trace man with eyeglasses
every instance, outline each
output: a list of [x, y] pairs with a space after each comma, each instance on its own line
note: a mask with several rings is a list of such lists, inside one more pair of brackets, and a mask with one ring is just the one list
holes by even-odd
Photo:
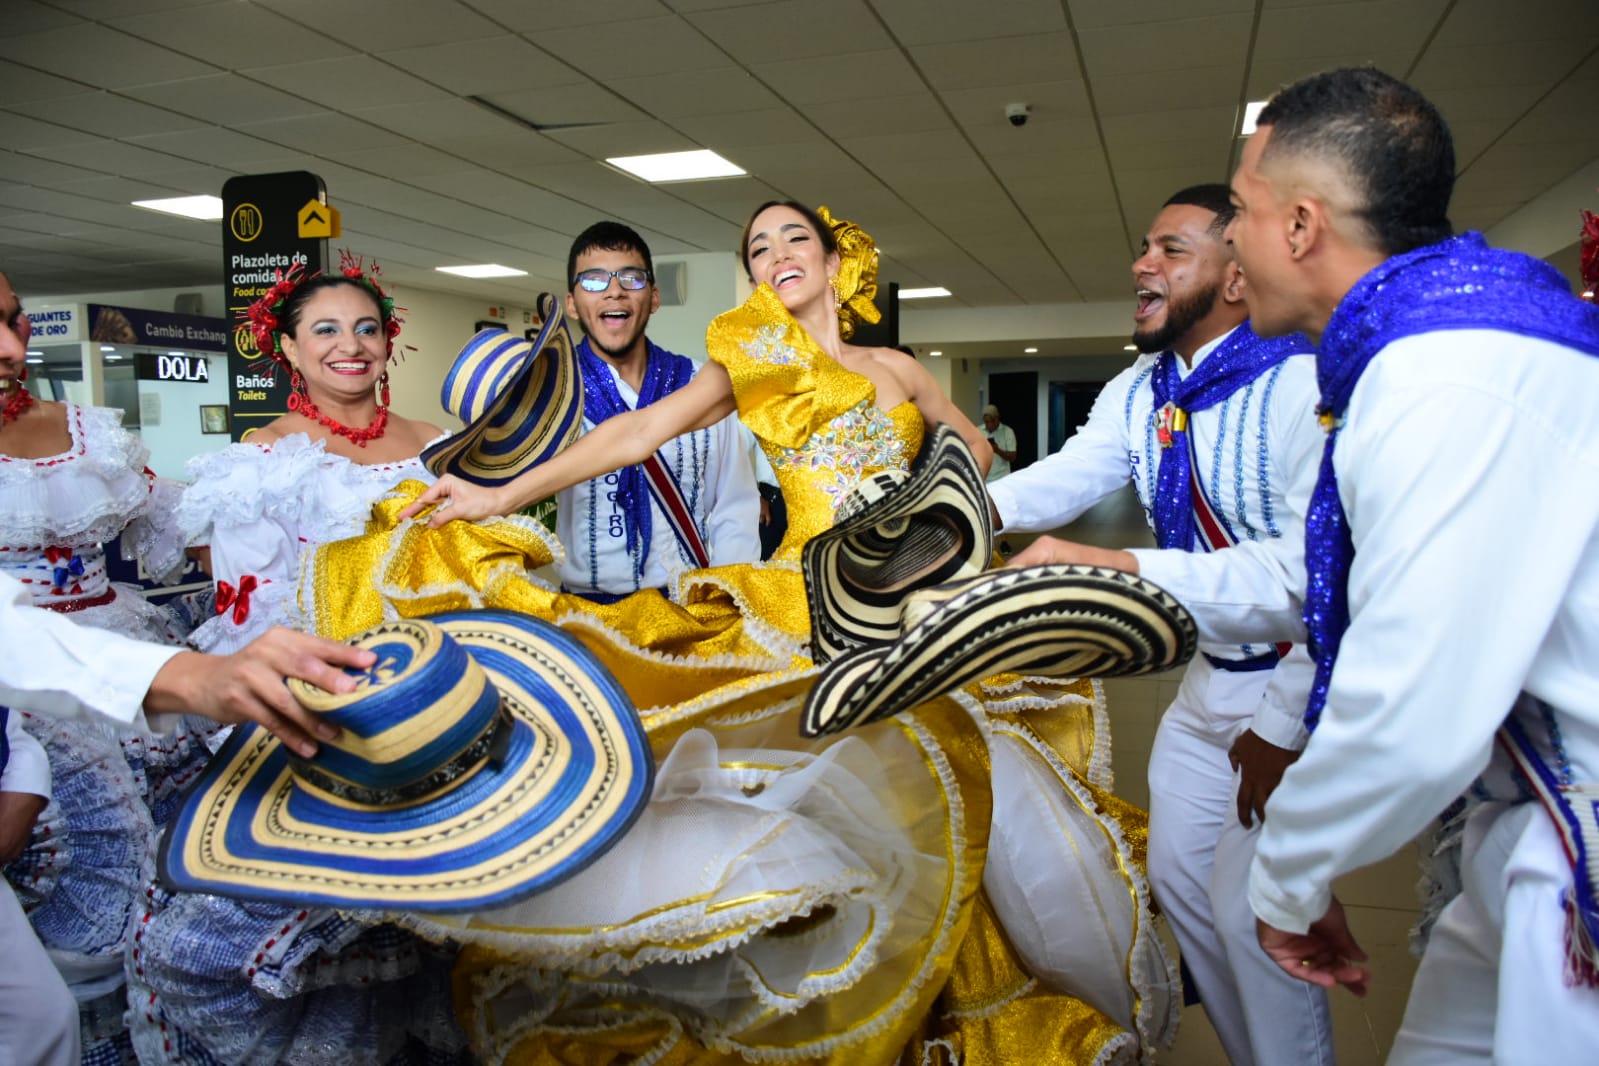
[[[675, 437], [647, 461], [577, 485], [558, 494], [557, 535], [567, 552], [559, 573], [564, 589], [601, 602], [610, 602], [644, 588], [668, 588], [677, 573], [694, 567], [758, 561], [760, 500], [752, 467], [734, 415], [714, 425]], [[576, 350], [582, 379], [585, 430], [621, 412], [649, 405], [689, 383], [700, 364], [648, 341], [645, 328], [660, 302], [648, 245], [631, 227], [604, 220], [585, 229], [573, 242], [568, 259], [567, 315], [577, 319], [586, 334]]]

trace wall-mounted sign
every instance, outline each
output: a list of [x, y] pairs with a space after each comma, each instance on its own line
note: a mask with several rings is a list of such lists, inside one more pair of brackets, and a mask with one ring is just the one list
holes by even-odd
[[135, 378], [145, 380], [200, 383], [210, 381], [209, 360], [203, 356], [192, 356], [150, 353], [137, 353], [135, 359]]
[[[235, 177], [224, 183], [223, 262], [230, 322], [234, 324], [229, 337], [230, 431], [235, 441], [287, 412], [288, 381], [267, 353], [260, 352], [242, 318], [249, 306], [275, 283], [280, 274], [299, 266], [309, 273], [321, 272], [327, 265], [326, 237], [302, 235], [301, 215], [314, 204], [328, 206], [323, 179], [305, 170], [281, 173]], [[328, 222], [336, 218], [329, 207]]]
[[109, 344], [146, 345], [223, 353], [227, 351], [229, 338], [225, 320], [208, 317], [95, 304], [87, 304], [87, 318], [90, 324], [89, 340]]
[[78, 308], [74, 305], [41, 305], [25, 308], [32, 328], [31, 337], [36, 340], [49, 341], [76, 341], [82, 339]]

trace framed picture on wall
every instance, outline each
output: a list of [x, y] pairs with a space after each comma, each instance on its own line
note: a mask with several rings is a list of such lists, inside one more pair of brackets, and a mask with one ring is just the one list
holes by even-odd
[[202, 434], [226, 434], [230, 431], [228, 406], [224, 404], [200, 405], [200, 421]]

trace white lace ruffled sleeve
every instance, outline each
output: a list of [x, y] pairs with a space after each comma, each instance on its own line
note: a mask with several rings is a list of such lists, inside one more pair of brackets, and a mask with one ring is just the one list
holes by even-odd
[[274, 442], [270, 448], [241, 443], [191, 460], [187, 470], [191, 478], [179, 509], [180, 523], [192, 544], [209, 544], [213, 577], [217, 584], [217, 616], [196, 629], [190, 639], [203, 650], [224, 653], [235, 651], [274, 624], [292, 624], [293, 591], [301, 554], [317, 544], [361, 533], [374, 501], [394, 484], [407, 477], [431, 479], [417, 462], [365, 467], [326, 452], [322, 443], [297, 433]]
[[151, 579], [160, 584], [172, 584], [178, 579], [184, 567], [187, 538], [178, 520], [178, 511], [184, 491], [183, 484], [171, 480], [152, 476], [146, 504], [122, 532], [122, 549], [124, 557], [137, 560]]
[[71, 447], [59, 455], [37, 460], [4, 458], [0, 463], [0, 490], [5, 502], [5, 537], [13, 545], [65, 544], [77, 547], [105, 542], [117, 536], [133, 517], [144, 512], [149, 502], [150, 482], [145, 472], [148, 451], [137, 437], [122, 428], [120, 410], [68, 404], [66, 414]]

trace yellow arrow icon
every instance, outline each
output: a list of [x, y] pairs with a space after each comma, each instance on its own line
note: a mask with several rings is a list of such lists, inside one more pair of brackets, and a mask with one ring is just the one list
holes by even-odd
[[311, 199], [299, 210], [297, 218], [298, 236], [302, 238], [338, 238], [341, 234], [340, 214], [337, 209], [316, 199]]

